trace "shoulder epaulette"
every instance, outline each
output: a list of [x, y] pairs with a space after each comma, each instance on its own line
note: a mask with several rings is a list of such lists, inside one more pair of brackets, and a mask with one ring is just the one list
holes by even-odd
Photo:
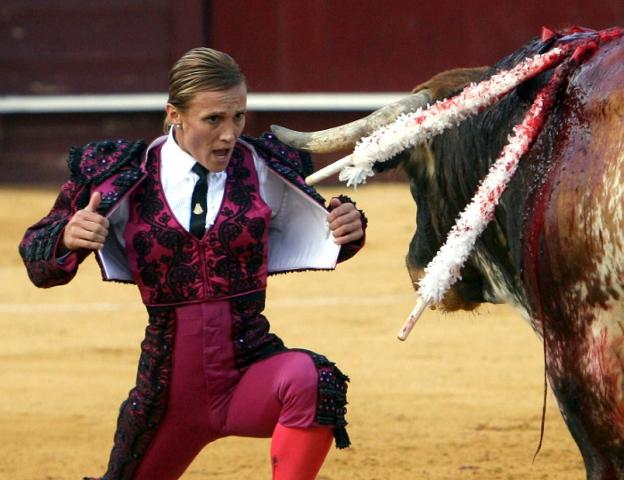
[[118, 140], [108, 140], [89, 143], [82, 147], [72, 147], [69, 154], [68, 163], [72, 179], [79, 183], [100, 183], [125, 166], [134, 163], [138, 166], [141, 162], [143, 152], [147, 146], [143, 140], [131, 141], [120, 139]]
[[268, 166], [297, 187], [316, 200], [319, 204], [324, 204], [324, 198], [312, 187], [305, 183], [304, 178], [313, 172], [313, 167], [311, 157], [309, 153], [297, 150], [290, 147], [279, 141], [275, 135], [271, 133], [265, 133], [258, 138], [243, 136], [244, 140], [253, 145], [266, 161]]

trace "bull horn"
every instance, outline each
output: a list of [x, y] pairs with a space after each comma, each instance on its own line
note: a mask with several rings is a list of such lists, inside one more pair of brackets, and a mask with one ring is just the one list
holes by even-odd
[[392, 122], [402, 114], [413, 112], [420, 108], [424, 108], [433, 101], [429, 89], [425, 89], [383, 107], [365, 117], [346, 124], [325, 130], [314, 132], [299, 132], [276, 125], [272, 125], [271, 129], [281, 142], [297, 149], [315, 153], [327, 153], [352, 149], [361, 138], [368, 135], [378, 128]]

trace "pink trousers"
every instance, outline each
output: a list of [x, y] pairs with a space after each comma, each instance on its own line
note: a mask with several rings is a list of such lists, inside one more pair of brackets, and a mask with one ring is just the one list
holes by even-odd
[[315, 426], [318, 374], [313, 361], [305, 352], [286, 351], [257, 362], [243, 371], [236, 368], [232, 342], [230, 306], [228, 300], [186, 306], [178, 308], [170, 394], [166, 415], [148, 449], [135, 475], [137, 480], [167, 480], [179, 478], [203, 447], [216, 439], [231, 435], [257, 437], [270, 437], [277, 423], [287, 427], [307, 428]]

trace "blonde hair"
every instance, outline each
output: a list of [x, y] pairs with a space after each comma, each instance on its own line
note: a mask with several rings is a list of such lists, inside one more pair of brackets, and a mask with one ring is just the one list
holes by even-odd
[[[184, 111], [197, 93], [208, 91], [222, 91], [246, 83], [245, 77], [234, 59], [226, 53], [206, 47], [199, 47], [190, 50], [177, 61], [169, 72], [168, 97], [168, 102], [180, 111]], [[171, 125], [165, 116], [164, 127], [166, 133]]]

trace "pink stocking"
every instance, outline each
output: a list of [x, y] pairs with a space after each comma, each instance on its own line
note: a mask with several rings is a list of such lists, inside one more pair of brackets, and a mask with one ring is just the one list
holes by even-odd
[[314, 480], [322, 465], [332, 443], [333, 437], [331, 427], [297, 428], [285, 427], [278, 423], [274, 429], [271, 446], [271, 456], [273, 472], [273, 480]]

